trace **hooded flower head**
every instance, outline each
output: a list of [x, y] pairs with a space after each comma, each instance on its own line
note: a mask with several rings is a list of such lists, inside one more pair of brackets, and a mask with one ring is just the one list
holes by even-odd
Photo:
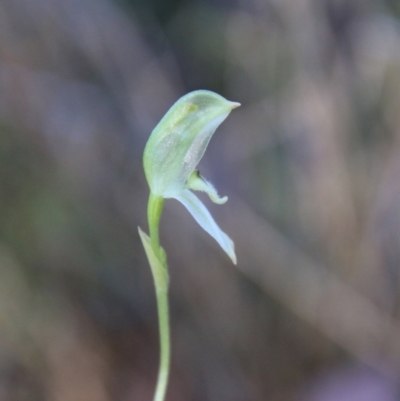
[[232, 102], [211, 91], [199, 90], [190, 93], [179, 99], [171, 108], [152, 132], [144, 151], [144, 169], [151, 193], [164, 198], [174, 198], [178, 200], [185, 206], [202, 228], [214, 238], [236, 264], [236, 259], [233, 242], [217, 225], [209, 212], [203, 204], [190, 190], [205, 191], [213, 202], [221, 204], [227, 202], [227, 197], [220, 198], [213, 186], [200, 175], [196, 168], [204, 153], [212, 136], [217, 128], [227, 117], [232, 110], [241, 104]]

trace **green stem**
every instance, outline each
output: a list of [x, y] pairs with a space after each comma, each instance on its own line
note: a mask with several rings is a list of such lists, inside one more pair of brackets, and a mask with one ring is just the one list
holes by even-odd
[[[168, 275], [165, 254], [160, 246], [159, 237], [159, 223], [162, 212], [164, 201], [162, 197], [157, 196], [150, 194], [148, 206], [148, 217], [151, 245], [154, 253], [160, 262], [160, 267], [164, 271], [153, 271], [153, 275], [155, 286], [157, 302], [159, 325], [160, 347], [160, 362], [156, 389], [153, 401], [164, 401], [168, 382], [170, 363], [170, 337], [169, 318], [168, 295]], [[161, 276], [165, 279], [160, 279]]]
[[170, 343], [169, 320], [168, 295], [168, 289], [156, 291], [158, 311], [159, 323], [160, 345], [160, 362], [157, 383], [156, 389], [154, 397], [154, 401], [164, 401], [168, 382], [170, 362]]
[[[151, 193], [150, 194], [148, 205], [148, 220], [150, 235], [151, 242], [153, 250], [158, 258], [160, 255], [159, 229], [159, 222], [161, 217], [164, 201], [162, 197], [155, 195]], [[162, 259], [159, 260], [162, 262]]]

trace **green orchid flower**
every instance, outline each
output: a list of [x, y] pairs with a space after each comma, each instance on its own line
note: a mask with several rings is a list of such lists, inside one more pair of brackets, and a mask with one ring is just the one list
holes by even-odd
[[177, 101], [166, 114], [153, 131], [144, 150], [144, 170], [150, 189], [150, 194], [148, 206], [148, 217], [150, 237], [139, 228], [139, 232], [152, 272], [156, 293], [160, 333], [160, 365], [154, 401], [164, 401], [168, 382], [170, 361], [170, 342], [168, 296], [168, 288], [169, 278], [165, 250], [160, 246], [159, 237], [159, 223], [163, 207], [164, 199], [175, 198], [185, 206], [202, 228], [210, 234], [220, 245], [236, 265], [236, 258], [233, 241], [220, 229], [203, 203], [194, 195], [191, 191], [202, 191], [207, 193], [212, 201], [220, 205], [227, 201], [227, 197], [220, 197], [213, 185], [204, 179], [195, 168], [203, 156], [209, 142], [216, 129], [227, 117], [232, 110], [241, 104], [232, 102], [210, 91], [200, 90], [188, 94]]
[[195, 168], [202, 158], [212, 136], [220, 124], [225, 120], [232, 110], [241, 104], [229, 101], [214, 92], [199, 90], [190, 93], [178, 100], [167, 113], [152, 132], [144, 151], [144, 168], [147, 180], [152, 194], [164, 198], [175, 198], [183, 204], [203, 229], [215, 239], [236, 265], [236, 259], [233, 241], [220, 229], [205, 206], [190, 190], [206, 192], [214, 203], [221, 204], [227, 201], [227, 197], [220, 198], [212, 184], [205, 180]]

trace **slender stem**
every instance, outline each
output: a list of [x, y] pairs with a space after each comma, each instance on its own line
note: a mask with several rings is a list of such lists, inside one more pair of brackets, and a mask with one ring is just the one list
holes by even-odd
[[156, 291], [158, 311], [159, 323], [160, 347], [160, 362], [157, 383], [156, 389], [154, 397], [154, 401], [164, 401], [168, 382], [170, 363], [170, 340], [169, 319], [168, 296], [168, 289]]
[[161, 217], [164, 201], [162, 197], [150, 193], [148, 205], [148, 221], [151, 241], [153, 250], [158, 257], [160, 256], [159, 228], [159, 222]]
[[[168, 295], [168, 276], [167, 267], [163, 253], [159, 240], [159, 223], [163, 207], [164, 198], [151, 194], [150, 195], [148, 206], [148, 217], [151, 245], [154, 253], [160, 262], [160, 267], [166, 271], [156, 272], [153, 271], [157, 302], [159, 325], [160, 347], [160, 362], [156, 389], [153, 401], [164, 401], [168, 382], [170, 363], [170, 337], [169, 318]], [[160, 277], [166, 278], [160, 281]]]

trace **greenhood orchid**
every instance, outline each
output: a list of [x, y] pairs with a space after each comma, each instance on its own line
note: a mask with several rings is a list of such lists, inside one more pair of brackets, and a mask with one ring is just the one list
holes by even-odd
[[190, 93], [178, 100], [167, 113], [152, 132], [144, 151], [144, 168], [147, 180], [152, 194], [164, 198], [175, 198], [183, 204], [203, 229], [211, 235], [228, 255], [235, 264], [236, 260], [233, 242], [218, 226], [205, 206], [190, 190], [205, 191], [213, 202], [220, 204], [227, 202], [227, 197], [220, 198], [213, 186], [200, 175], [196, 168], [204, 153], [212, 136], [219, 125], [225, 120], [232, 110], [241, 104], [229, 101], [214, 92], [199, 90]]
[[220, 229], [203, 203], [194, 195], [191, 191], [202, 191], [207, 193], [212, 201], [219, 204], [225, 203], [228, 197], [219, 197], [213, 185], [204, 179], [195, 168], [201, 159], [214, 132], [234, 108], [239, 107], [239, 103], [231, 102], [213, 92], [200, 90], [188, 94], [177, 101], [162, 119], [153, 131], [145, 147], [143, 160], [145, 173], [150, 189], [150, 194], [148, 206], [148, 217], [150, 237], [139, 228], [139, 233], [152, 271], [156, 292], [160, 334], [160, 365], [154, 401], [164, 401], [168, 382], [170, 359], [170, 343], [168, 297], [168, 284], [169, 280], [166, 256], [164, 251], [159, 242], [159, 223], [165, 198], [175, 198], [185, 206], [202, 228], [215, 239], [236, 265], [236, 258], [233, 241]]

